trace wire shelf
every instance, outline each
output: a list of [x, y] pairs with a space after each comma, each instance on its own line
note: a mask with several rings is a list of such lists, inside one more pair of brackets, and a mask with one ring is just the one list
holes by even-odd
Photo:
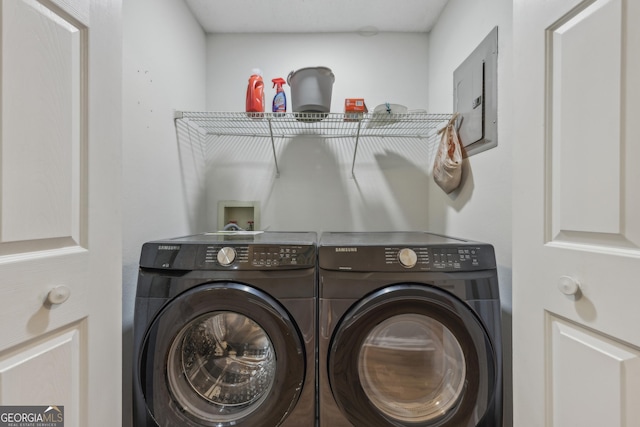
[[209, 135], [224, 136], [244, 136], [263, 137], [271, 140], [277, 175], [279, 173], [275, 151], [274, 138], [291, 138], [299, 136], [317, 136], [325, 138], [355, 138], [352, 168], [353, 177], [359, 139], [369, 137], [429, 138], [452, 119], [453, 114], [436, 114], [421, 112], [410, 112], [401, 114], [371, 113], [354, 114], [349, 113], [269, 113], [220, 112], [175, 111], [175, 120], [193, 123], [203, 132]]

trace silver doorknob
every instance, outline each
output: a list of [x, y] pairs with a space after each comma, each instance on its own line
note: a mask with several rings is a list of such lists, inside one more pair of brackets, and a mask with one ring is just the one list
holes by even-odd
[[575, 279], [569, 276], [561, 276], [559, 279], [558, 286], [559, 290], [564, 294], [568, 296], [575, 296], [580, 289], [580, 283]]
[[59, 285], [50, 290], [47, 296], [46, 302], [52, 305], [58, 305], [63, 303], [67, 301], [71, 295], [71, 291], [68, 287], [63, 285]]

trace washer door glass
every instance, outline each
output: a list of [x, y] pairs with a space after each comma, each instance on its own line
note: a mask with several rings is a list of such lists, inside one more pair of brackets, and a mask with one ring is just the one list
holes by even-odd
[[369, 331], [360, 348], [358, 363], [360, 381], [369, 400], [383, 413], [393, 419], [409, 422], [424, 422], [439, 418], [458, 401], [464, 388], [466, 373], [465, 357], [461, 345], [451, 331], [441, 323], [427, 316], [415, 314], [402, 314], [388, 318]]
[[[213, 406], [212, 411], [225, 414], [220, 421], [227, 421], [244, 417], [258, 408], [268, 396], [274, 382], [276, 366], [274, 347], [266, 332], [255, 322], [245, 315], [226, 311], [216, 311], [198, 317], [184, 327], [173, 342], [169, 351], [167, 376], [171, 392], [180, 405], [197, 414], [197, 409], [191, 404], [194, 391]], [[197, 415], [206, 419], [206, 413]]]
[[159, 426], [199, 427], [272, 426], [280, 425], [296, 406], [306, 383], [313, 387], [313, 378], [306, 379], [307, 357], [304, 340], [297, 325], [287, 311], [279, 302], [260, 290], [243, 284], [231, 282], [203, 283], [177, 296], [161, 309], [146, 331], [140, 350], [138, 374], [136, 378], [149, 417]]

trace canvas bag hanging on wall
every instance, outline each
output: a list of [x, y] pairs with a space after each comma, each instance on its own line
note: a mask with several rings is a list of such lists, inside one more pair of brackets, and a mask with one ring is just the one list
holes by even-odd
[[435, 160], [433, 168], [433, 176], [436, 183], [448, 194], [455, 190], [460, 185], [462, 170], [462, 155], [461, 144], [456, 130], [454, 124], [457, 115], [456, 113], [446, 126], [437, 133], [442, 134]]

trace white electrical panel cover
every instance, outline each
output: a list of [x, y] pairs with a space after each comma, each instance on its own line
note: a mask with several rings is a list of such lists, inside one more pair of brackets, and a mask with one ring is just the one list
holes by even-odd
[[496, 26], [489, 34], [462, 64], [454, 72], [454, 111], [460, 114], [457, 123], [459, 136], [464, 148], [465, 154], [469, 156], [496, 146], [497, 142], [497, 65], [498, 43], [498, 30]]

